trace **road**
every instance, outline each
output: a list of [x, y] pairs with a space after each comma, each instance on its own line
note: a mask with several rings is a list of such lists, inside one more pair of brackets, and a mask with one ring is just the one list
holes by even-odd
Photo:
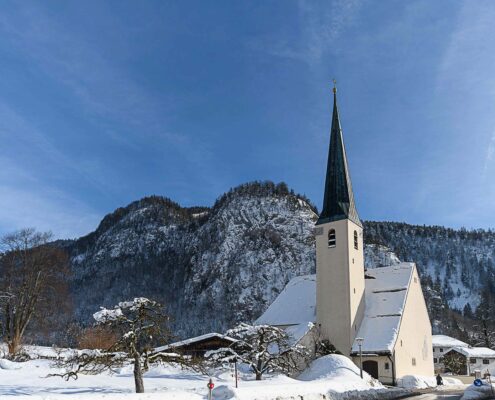
[[437, 393], [424, 394], [412, 397], [411, 398], [411, 399], [418, 400], [459, 400], [462, 396], [463, 392], [461, 391], [459, 392]]

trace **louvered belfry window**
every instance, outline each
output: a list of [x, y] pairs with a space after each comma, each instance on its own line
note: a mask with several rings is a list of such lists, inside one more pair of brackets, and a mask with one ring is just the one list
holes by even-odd
[[354, 247], [357, 251], [358, 249], [358, 234], [356, 230], [354, 232]]
[[328, 247], [335, 247], [336, 245], [336, 236], [335, 229], [330, 229], [328, 233]]

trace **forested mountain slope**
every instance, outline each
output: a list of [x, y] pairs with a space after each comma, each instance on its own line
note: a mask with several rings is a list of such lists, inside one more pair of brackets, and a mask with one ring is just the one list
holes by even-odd
[[473, 344], [495, 346], [495, 232], [491, 230], [470, 230], [462, 229], [456, 230], [439, 226], [418, 226], [394, 222], [365, 222], [365, 242], [383, 244], [392, 249], [402, 261], [414, 261], [417, 265], [435, 333], [448, 333], [456, 335]]

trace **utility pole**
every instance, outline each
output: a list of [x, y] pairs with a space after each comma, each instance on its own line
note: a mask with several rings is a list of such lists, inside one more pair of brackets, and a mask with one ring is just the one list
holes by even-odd
[[364, 338], [361, 338], [359, 337], [355, 339], [358, 344], [359, 348], [360, 360], [360, 374], [361, 380], [363, 377], [363, 369], [362, 352], [362, 345], [364, 341]]
[[487, 370], [487, 375], [486, 373], [488, 380], [489, 384], [491, 389], [492, 397], [495, 396], [495, 395], [492, 383], [491, 382], [491, 375], [488, 369]]
[[238, 388], [238, 380], [237, 363], [237, 358], [235, 358], [234, 361], [234, 366], [235, 382], [235, 387]]

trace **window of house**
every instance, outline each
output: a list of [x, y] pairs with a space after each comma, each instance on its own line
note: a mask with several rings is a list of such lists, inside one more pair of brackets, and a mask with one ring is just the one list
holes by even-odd
[[414, 283], [417, 283], [417, 279], [418, 278], [414, 277]]
[[438, 363], [438, 359], [436, 358], [433, 359], [435, 364]]
[[357, 251], [358, 249], [358, 234], [356, 230], [354, 232], [354, 247]]
[[440, 357], [439, 360], [440, 363], [443, 363], [443, 357]]
[[412, 365], [415, 366], [416, 366], [416, 358], [413, 357], [412, 360]]
[[390, 366], [388, 362], [385, 362], [384, 368], [385, 370], [389, 370]]
[[476, 358], [470, 358], [469, 360], [471, 364], [476, 364]]
[[443, 352], [443, 348], [440, 348], [439, 351], [442, 352]]
[[401, 339], [400, 344], [402, 348], [403, 345], [403, 341]]
[[488, 364], [491, 362], [487, 359], [483, 359], [483, 364]]
[[328, 247], [335, 247], [336, 245], [336, 234], [334, 229], [330, 229], [328, 233]]

